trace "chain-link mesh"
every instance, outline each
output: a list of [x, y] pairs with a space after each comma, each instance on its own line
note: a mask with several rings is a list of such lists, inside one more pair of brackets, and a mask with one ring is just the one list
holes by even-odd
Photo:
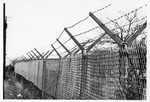
[[136, 47], [131, 47], [127, 49], [123, 50], [113, 51], [111, 50], [95, 51], [89, 55], [83, 56], [78, 56], [71, 58], [66, 58], [62, 59], [62, 68], [60, 76], [60, 80], [59, 84], [60, 88], [58, 90], [59, 96], [57, 96], [61, 99], [146, 99], [146, 50], [145, 46], [140, 45], [136, 45]]
[[130, 49], [126, 50], [121, 50], [120, 53], [120, 82], [123, 89], [124, 94], [126, 95], [126, 99], [146, 99], [145, 91], [146, 87], [146, 52], [147, 54], [146, 46], [140, 45], [139, 44], [135, 46], [131, 46]]
[[[30, 80], [31, 82], [35, 83], [35, 85], [44, 87], [41, 90], [59, 99], [120, 99], [141, 100], [146, 99], [146, 59], [147, 51], [146, 46], [145, 46], [141, 44], [138, 44], [134, 46], [130, 46], [126, 49], [121, 49], [113, 51], [112, 49], [110, 50], [96, 50], [92, 52], [91, 51], [89, 55], [79, 55], [67, 58], [62, 58], [61, 61], [57, 59], [46, 60], [45, 63], [41, 64], [40, 65], [40, 61], [35, 65], [39, 67], [35, 68], [34, 69], [35, 64], [34, 60], [30, 66], [30, 62], [25, 63], [17, 63], [15, 66], [15, 72], [19, 74], [24, 76], [25, 78]], [[43, 69], [43, 73], [39, 73], [37, 69], [39, 69], [38, 68]], [[37, 76], [37, 79], [36, 77], [32, 77], [32, 80], [28, 79], [30, 72], [30, 76]], [[38, 76], [42, 76], [41, 80], [40, 81]], [[22, 65], [27, 68], [19, 67], [22, 64]], [[39, 82], [38, 84], [39, 81], [42, 82], [42, 86]], [[30, 67], [30, 70], [27, 70], [28, 67], [29, 67]], [[24, 65], [28, 65], [29, 66], [27, 67]], [[31, 67], [32, 69], [32, 73], [31, 74]]]

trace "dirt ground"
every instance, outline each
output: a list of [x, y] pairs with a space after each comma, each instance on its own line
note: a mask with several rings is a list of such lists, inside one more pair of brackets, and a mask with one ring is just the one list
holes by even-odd
[[15, 73], [10, 73], [9, 75], [7, 72], [7, 79], [4, 80], [4, 95], [5, 95], [4, 99], [34, 99], [35, 98], [31, 91], [27, 88], [23, 88], [23, 85], [15, 79], [14, 74]]

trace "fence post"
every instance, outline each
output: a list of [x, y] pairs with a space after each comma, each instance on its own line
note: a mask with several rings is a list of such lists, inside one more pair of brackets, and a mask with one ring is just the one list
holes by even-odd
[[81, 71], [81, 80], [80, 93], [80, 98], [81, 100], [84, 96], [86, 86], [87, 78], [87, 66], [88, 62], [87, 64], [88, 58], [88, 56], [86, 55], [82, 55], [82, 59], [81, 64], [82, 62]]
[[58, 87], [59, 83], [59, 79], [61, 76], [60, 77], [61, 67], [60, 69], [61, 63], [61, 58], [59, 61], [59, 65], [57, 77], [56, 88], [55, 93], [55, 97], [58, 98], [58, 94], [59, 88]]
[[[6, 75], [5, 74], [6, 69], [5, 71], [6, 60], [5, 62], [6, 56], [6, 34], [7, 24], [6, 11], [5, 13], [6, 10], [5, 3], [3, 3], [3, 41], [4, 45], [2, 46], [4, 46], [3, 51], [4, 52], [3, 55], [4, 60], [2, 61], [4, 61], [3, 64], [3, 77], [4, 79]], [[3, 96], [3, 100], [5, 97], [5, 93]], [[3, 87], [3, 89], [4, 89], [4, 88]], [[3, 92], [4, 92], [4, 91], [3, 90]]]
[[45, 77], [46, 71], [45, 72], [46, 66], [46, 60], [43, 60], [43, 67], [42, 80], [42, 99], [46, 98], [45, 97], [45, 81], [46, 75]]

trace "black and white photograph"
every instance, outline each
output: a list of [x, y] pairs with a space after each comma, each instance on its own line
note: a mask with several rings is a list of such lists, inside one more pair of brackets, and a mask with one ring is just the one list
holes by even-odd
[[3, 47], [2, 54], [3, 58], [1, 71], [2, 75], [2, 91], [1, 91], [3, 100], [48, 100], [46, 101], [55, 100], [89, 100], [133, 100], [148, 100], [147, 87], [148, 87], [147, 80], [147, 28], [147, 24], [148, 0], [4, 0], [1, 4], [2, 20], [3, 30], [1, 43], [3, 39]]

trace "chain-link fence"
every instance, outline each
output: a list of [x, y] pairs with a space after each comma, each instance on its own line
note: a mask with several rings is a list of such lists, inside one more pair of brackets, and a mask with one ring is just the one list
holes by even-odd
[[128, 49], [121, 51], [122, 50], [114, 51], [110, 50], [100, 51], [96, 51], [89, 55], [83, 56], [82, 55], [83, 58], [80, 56], [72, 58], [62, 59], [62, 68], [60, 76], [59, 83], [58, 94], [59, 92], [58, 98], [63, 99], [74, 99], [72, 98], [79, 99], [146, 99], [145, 88], [146, 90], [146, 47], [141, 45], [136, 45], [135, 47], [131, 47]]

